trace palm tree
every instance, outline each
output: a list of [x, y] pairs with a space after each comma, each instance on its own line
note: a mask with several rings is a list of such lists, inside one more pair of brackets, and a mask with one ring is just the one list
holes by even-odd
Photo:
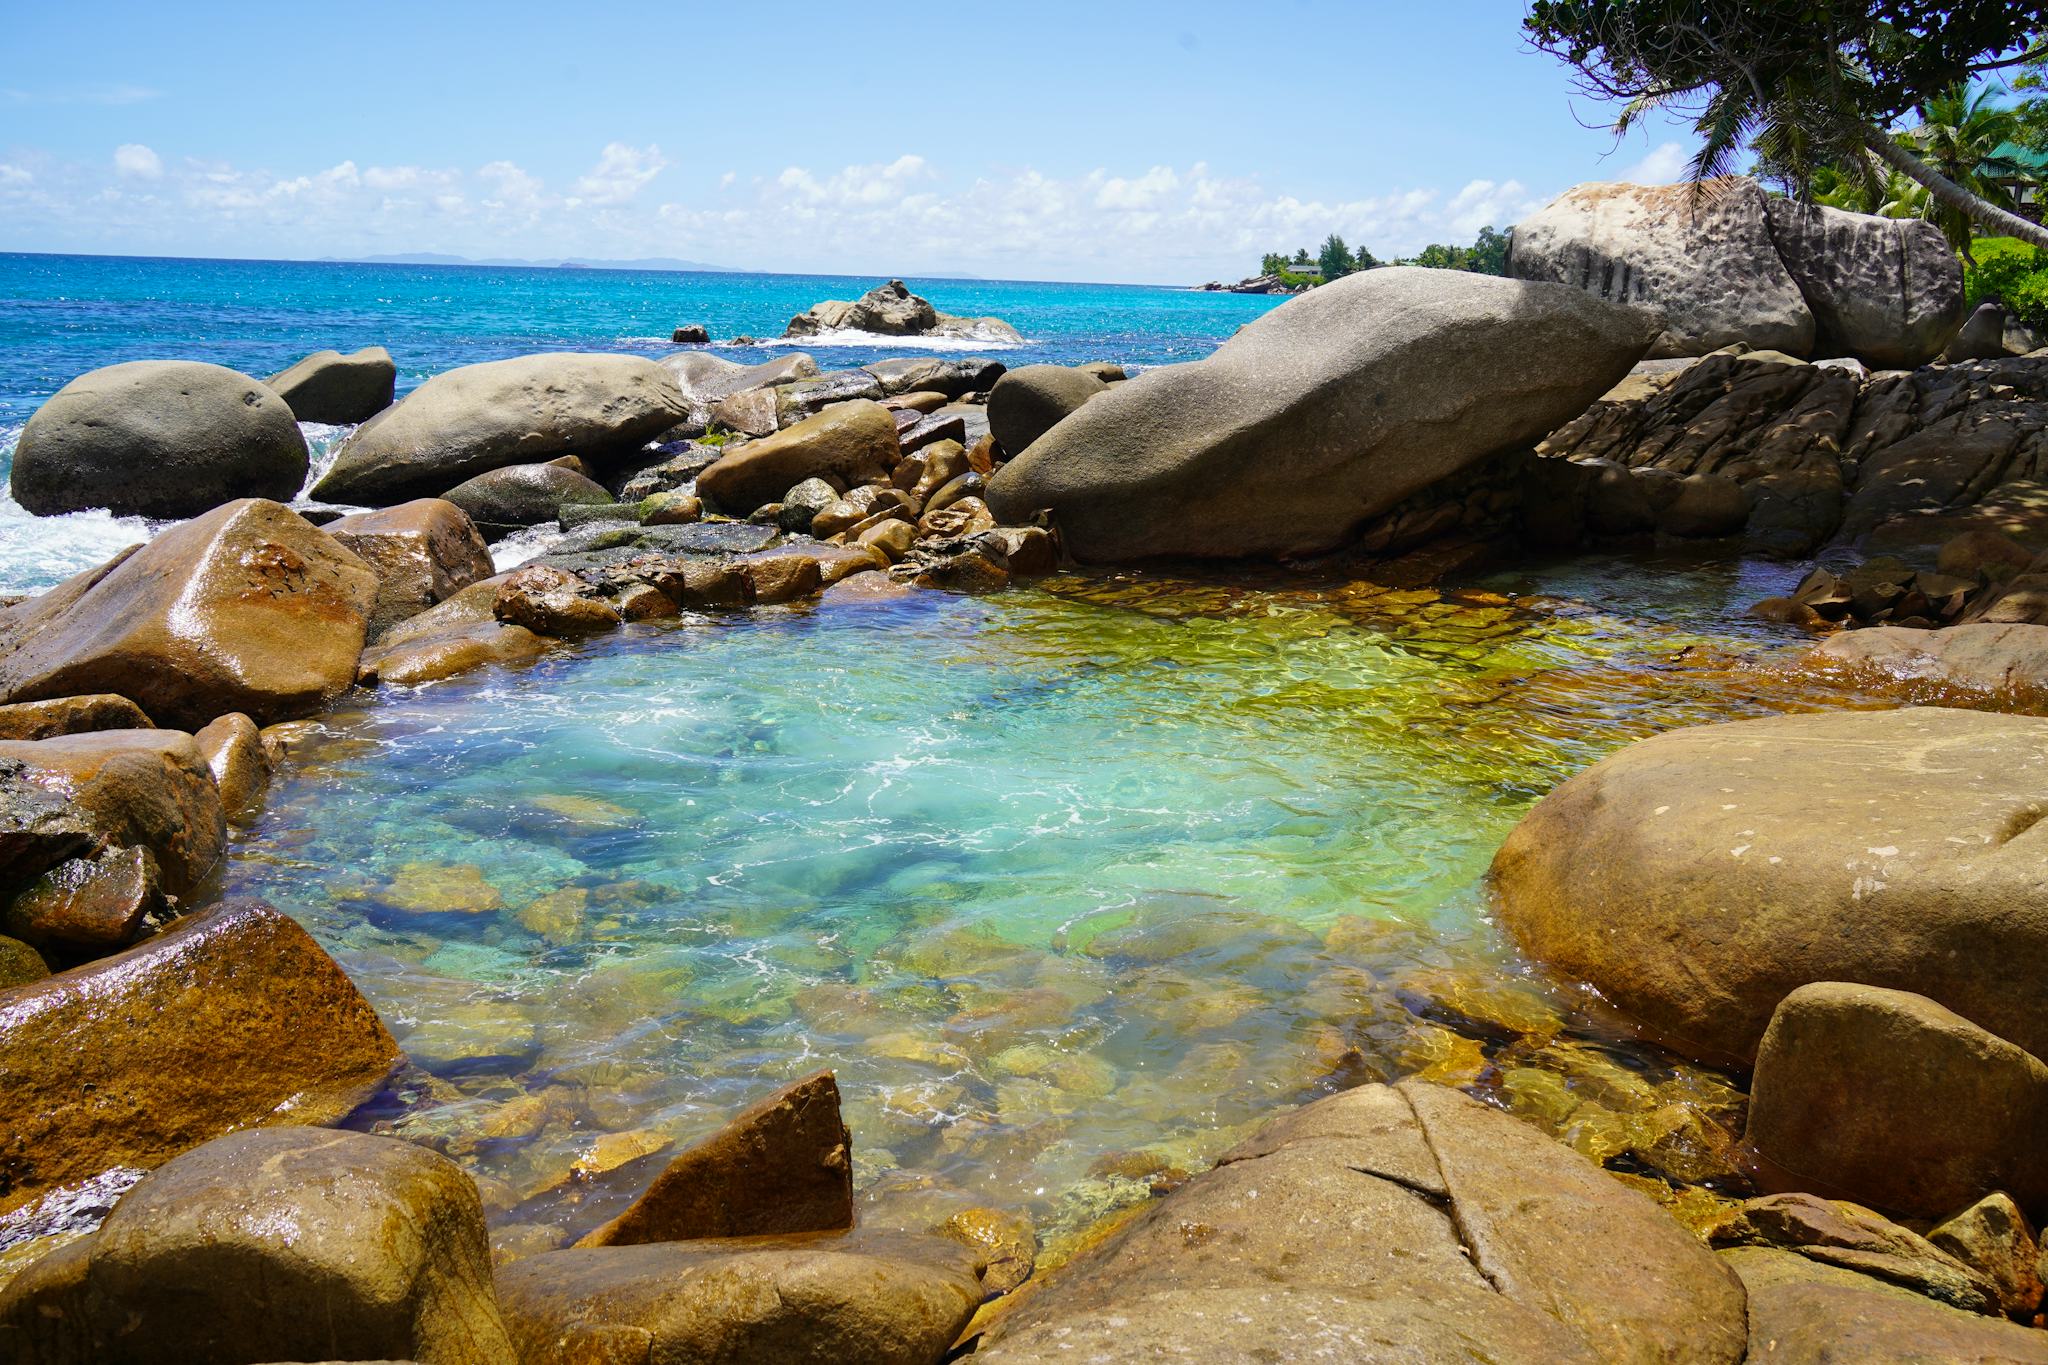
[[[2014, 110], [1993, 103], [1994, 90], [1988, 86], [1974, 93], [1960, 84], [1920, 105], [1918, 125], [1899, 135], [1925, 165], [1978, 198], [2006, 210], [2015, 207], [1998, 177], [2011, 177], [2019, 169], [1996, 155], [1998, 149], [2018, 138], [2022, 125]], [[1946, 199], [1928, 195], [1920, 215], [1937, 225], [1966, 260], [1975, 263], [1971, 248], [1974, 216]]]

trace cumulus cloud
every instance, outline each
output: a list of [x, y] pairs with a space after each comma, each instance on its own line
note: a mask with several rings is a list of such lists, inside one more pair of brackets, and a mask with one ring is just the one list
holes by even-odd
[[574, 193], [577, 198], [590, 204], [609, 205], [629, 202], [668, 165], [655, 144], [640, 149], [621, 142], [612, 142], [605, 146], [596, 165], [575, 183]]
[[1316, 246], [1332, 230], [1384, 258], [1412, 253], [1430, 242], [1468, 242], [1484, 225], [1504, 228], [1548, 198], [1513, 179], [1483, 178], [1342, 198], [1298, 194], [1253, 175], [1228, 175], [1208, 164], [1112, 166], [1064, 176], [1026, 166], [968, 174], [913, 152], [845, 166], [785, 164], [781, 170], [711, 172], [653, 202], [647, 188], [668, 165], [657, 146], [606, 144], [588, 172], [557, 183], [509, 159], [465, 169], [342, 162], [280, 173], [184, 157], [171, 166], [137, 143], [119, 149], [113, 170], [18, 153], [0, 171], [0, 247], [238, 255], [351, 256], [400, 251], [439, 251], [472, 256], [678, 256], [747, 268], [872, 273], [964, 272], [997, 277], [1151, 280], [1186, 283], [1247, 273], [1263, 252]]
[[1683, 176], [1690, 158], [1689, 148], [1679, 142], [1667, 141], [1650, 150], [1640, 161], [1625, 169], [1614, 178], [1619, 182], [1649, 185], [1661, 185], [1675, 182]]
[[151, 148], [143, 144], [131, 143], [117, 147], [113, 156], [113, 163], [117, 174], [131, 178], [146, 179], [157, 179], [163, 174], [163, 167], [159, 155]]

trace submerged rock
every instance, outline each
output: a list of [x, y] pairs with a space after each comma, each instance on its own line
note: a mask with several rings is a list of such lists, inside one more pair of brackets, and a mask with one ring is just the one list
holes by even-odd
[[1363, 523], [1409, 496], [1493, 454], [1532, 442], [1578, 413], [1614, 383], [1639, 356], [1653, 326], [1643, 315], [1567, 288], [1447, 271], [1392, 267], [1361, 273], [1319, 288], [1246, 325], [1206, 361], [1151, 369], [1093, 399], [1037, 440], [989, 479], [986, 501], [1001, 522], [1021, 524], [1050, 509], [1066, 550], [1083, 561], [1118, 561], [1170, 555], [1214, 557], [1305, 554], [1335, 547]]
[[1741, 1289], [1716, 1258], [1656, 1205], [1524, 1124], [1441, 1087], [1408, 1082], [1397, 1087], [1367, 1086], [1321, 1100], [1270, 1123], [1220, 1161], [1057, 1272], [990, 1329], [977, 1356], [995, 1364], [1047, 1360], [1255, 1359], [1283, 1344], [1289, 1357], [1355, 1359], [1365, 1343], [1379, 1359], [1738, 1361], [1747, 1335]]
[[117, 955], [0, 994], [0, 1212], [17, 1207], [43, 1192], [117, 1166], [151, 1168], [191, 1147], [238, 1128], [335, 1122], [374, 1094], [400, 1059], [392, 1037], [338, 965], [291, 919], [261, 903], [237, 900], [177, 921], [161, 934]]
[[1794, 990], [1778, 1005], [1758, 1050], [1746, 1138], [1773, 1167], [1771, 1185], [1832, 1191], [1878, 1207], [1920, 1217], [1939, 1217], [2002, 1189], [2035, 1213], [2048, 1211], [2048, 1176], [2038, 1159], [2038, 1137], [2048, 1123], [2048, 1064], [1918, 993], [1828, 981]]
[[239, 710], [265, 724], [306, 715], [321, 709], [351, 683], [379, 586], [375, 572], [324, 532], [278, 503], [246, 498], [170, 529], [146, 545], [74, 577], [43, 595], [0, 610], [0, 701], [27, 701], [109, 690], [133, 699], [158, 723], [196, 729], [221, 714]]
[[853, 1226], [851, 1138], [840, 1115], [838, 1087], [829, 1070], [799, 1081], [748, 1107], [716, 1133], [677, 1156], [630, 1208], [576, 1244], [581, 1247], [616, 1246], [648, 1242], [844, 1230]]
[[331, 349], [313, 353], [267, 381], [270, 388], [282, 398], [298, 421], [328, 424], [362, 423], [390, 406], [395, 395], [396, 364], [383, 346], [370, 346], [345, 356]]
[[2029, 1050], [2048, 1045], [2048, 998], [2030, 986], [2048, 972], [2048, 828], [2037, 823], [2048, 778], [2048, 720], [1924, 708], [1782, 716], [1671, 731], [1630, 745], [1552, 791], [1511, 832], [1492, 864], [1503, 923], [1533, 956], [1587, 982], [1682, 1052], [1706, 1060], [1749, 1060], [1781, 999], [1810, 982], [1852, 980], [1919, 991]]
[[98, 1232], [51, 1253], [0, 1290], [0, 1356], [60, 1365], [117, 1360], [139, 1365], [224, 1361], [409, 1359], [428, 1365], [512, 1365], [513, 1351], [497, 1307], [481, 1203], [472, 1180], [449, 1160], [408, 1142], [362, 1134], [293, 1128], [238, 1133], [216, 1139], [168, 1162], [126, 1192]]
[[323, 500], [384, 505], [415, 497], [436, 496], [459, 481], [506, 465], [537, 462], [562, 454], [600, 456], [632, 447], [683, 420], [688, 410], [671, 374], [653, 361], [628, 355], [548, 353], [462, 367], [434, 376], [398, 403], [362, 425], [337, 451], [333, 465], [312, 492]]
[[2017, 703], [2037, 706], [2048, 697], [2048, 625], [1975, 623], [1930, 630], [1901, 627], [1876, 627], [1843, 632], [1818, 645], [1806, 658], [1811, 666], [1840, 669], [1867, 682], [1921, 683], [2000, 696]]
[[500, 1302], [522, 1365], [577, 1365], [598, 1360], [811, 1362], [820, 1365], [931, 1365], [943, 1358], [984, 1297], [976, 1253], [950, 1239], [897, 1233], [860, 1233], [799, 1238], [753, 1238], [574, 1249], [528, 1257], [505, 1268], [497, 1277]]
[[9, 478], [14, 498], [33, 514], [51, 515], [101, 507], [121, 515], [172, 518], [194, 516], [236, 498], [290, 499], [298, 493], [309, 470], [308, 450], [290, 408], [263, 383], [220, 366], [187, 361], [136, 361], [95, 370], [70, 382], [36, 410], [20, 434]]

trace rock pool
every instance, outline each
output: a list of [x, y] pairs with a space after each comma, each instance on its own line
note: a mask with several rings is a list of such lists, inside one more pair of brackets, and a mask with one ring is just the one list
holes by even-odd
[[1499, 1100], [1618, 1168], [1710, 1184], [1725, 1178], [1713, 1122], [1734, 1123], [1740, 1096], [1712, 1074], [1673, 1065], [1589, 997], [1525, 965], [1488, 919], [1482, 877], [1507, 828], [1543, 792], [1622, 742], [1673, 726], [1844, 702], [1739, 659], [1787, 640], [1739, 614], [1797, 576], [1784, 566], [1612, 558], [1416, 590], [1304, 578], [1065, 577], [979, 600], [940, 593], [633, 627], [519, 671], [356, 696], [300, 739], [259, 824], [239, 838], [221, 889], [265, 897], [303, 921], [361, 983], [417, 1065], [359, 1121], [436, 1145], [477, 1173], [503, 1255], [541, 1250], [604, 1219], [671, 1152], [773, 1085], [829, 1065], [845, 1091], [861, 1196], [875, 1217], [915, 1221], [968, 1202], [1026, 1209], [1054, 1241], [1200, 1167], [1273, 1108], [1369, 1078], [1424, 1072]]

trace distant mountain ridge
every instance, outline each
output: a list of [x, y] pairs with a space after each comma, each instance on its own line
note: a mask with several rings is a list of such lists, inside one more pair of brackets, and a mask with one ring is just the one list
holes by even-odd
[[675, 258], [602, 259], [571, 257], [552, 259], [472, 258], [442, 253], [418, 252], [343, 258], [328, 257], [323, 260], [381, 264], [463, 265], [500, 267], [557, 268], [744, 273], [732, 267]]

